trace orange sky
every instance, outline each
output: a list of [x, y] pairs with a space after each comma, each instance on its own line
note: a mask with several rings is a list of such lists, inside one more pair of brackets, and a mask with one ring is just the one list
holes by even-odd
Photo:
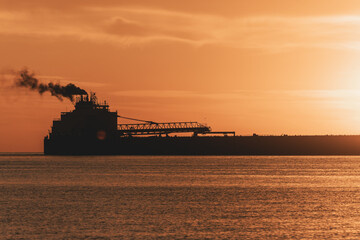
[[60, 117], [60, 112], [73, 109], [70, 102], [61, 102], [47, 94], [41, 96], [25, 90], [11, 88], [12, 71], [27, 67], [32, 70], [44, 81], [72, 82], [85, 89], [95, 91], [100, 99], [108, 100], [112, 110], [118, 110], [121, 115], [157, 121], [193, 121], [206, 122], [215, 130], [235, 130], [238, 135], [257, 134], [360, 134], [360, 24], [360, 1], [303, 0], [251, 1], [228, 0], [224, 1], [202, 0], [193, 1], [145, 0], [98, 0], [68, 1], [28, 0], [10, 1], [0, 0], [0, 151], [42, 151], [42, 140], [51, 126], [53, 119]]

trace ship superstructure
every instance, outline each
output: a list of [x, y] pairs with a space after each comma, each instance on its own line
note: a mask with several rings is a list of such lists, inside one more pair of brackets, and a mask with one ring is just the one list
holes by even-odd
[[49, 139], [63, 137], [71, 137], [102, 138], [102, 139], [115, 137], [117, 134], [117, 112], [112, 112], [109, 110], [109, 106], [106, 102], [102, 103], [98, 103], [95, 93], [91, 93], [90, 96], [86, 95], [82, 95], [76, 99], [74, 111], [61, 113], [61, 118], [53, 121], [53, 125], [48, 137]]

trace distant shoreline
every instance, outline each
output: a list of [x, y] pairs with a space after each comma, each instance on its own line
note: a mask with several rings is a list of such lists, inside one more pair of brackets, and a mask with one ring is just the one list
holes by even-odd
[[44, 156], [44, 153], [42, 152], [0, 152], [0, 156]]

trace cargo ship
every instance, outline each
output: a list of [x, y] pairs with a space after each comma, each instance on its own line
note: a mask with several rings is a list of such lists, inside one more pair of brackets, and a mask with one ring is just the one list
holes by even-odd
[[[278, 136], [262, 136], [254, 134], [250, 136], [237, 136], [234, 131], [212, 131], [211, 127], [197, 122], [170, 122], [160, 123], [121, 116], [115, 111], [110, 111], [109, 106], [106, 102], [99, 103], [94, 92], [89, 95], [81, 95], [76, 98], [73, 111], [61, 113], [60, 119], [54, 120], [52, 128], [44, 139], [44, 155], [51, 155], [360, 155], [360, 135], [338, 135], [290, 136], [286, 135]], [[118, 124], [119, 118], [142, 122], [134, 124]]]

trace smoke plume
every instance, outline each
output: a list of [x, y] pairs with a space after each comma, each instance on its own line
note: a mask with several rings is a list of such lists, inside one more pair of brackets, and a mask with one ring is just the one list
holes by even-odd
[[50, 92], [52, 96], [56, 96], [59, 100], [63, 100], [63, 98], [66, 98], [73, 102], [74, 99], [74, 95], [83, 95], [88, 93], [84, 90], [71, 83], [68, 84], [64, 86], [62, 86], [58, 83], [53, 83], [51, 82], [46, 84], [44, 83], [40, 83], [38, 79], [34, 77], [34, 73], [28, 73], [30, 72], [26, 69], [25, 69], [18, 72], [18, 76], [15, 80], [15, 85], [19, 87], [24, 87], [34, 91], [36, 91], [40, 94], [43, 94], [45, 92]]

